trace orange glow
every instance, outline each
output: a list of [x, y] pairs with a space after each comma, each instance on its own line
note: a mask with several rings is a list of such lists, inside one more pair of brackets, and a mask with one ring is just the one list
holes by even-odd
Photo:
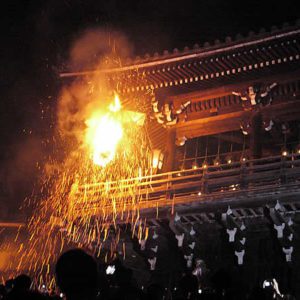
[[[17, 236], [11, 243], [17, 249], [13, 252], [18, 259], [7, 259], [6, 254], [11, 248], [0, 248], [0, 257], [6, 264], [0, 264], [0, 271], [11, 272], [13, 276], [27, 269], [34, 274], [38, 285], [43, 282], [53, 286], [53, 273], [51, 267], [62, 252], [68, 248], [70, 244], [89, 250], [97, 257], [112, 260], [117, 250], [122, 252], [124, 259], [126, 255], [126, 249], [120, 247], [120, 230], [117, 225], [118, 220], [137, 225], [132, 228], [133, 235], [142, 228], [139, 210], [143, 205], [148, 205], [148, 198], [147, 193], [143, 193], [140, 184], [145, 176], [149, 174], [152, 166], [149, 140], [144, 127], [146, 116], [143, 112], [123, 110], [117, 94], [113, 100], [100, 110], [98, 106], [98, 101], [81, 112], [75, 127], [81, 129], [77, 136], [80, 143], [63, 144], [66, 155], [65, 159], [61, 161], [56, 159], [56, 151], [49, 159], [40, 179], [37, 191], [25, 201], [24, 206], [33, 208], [33, 213], [26, 225], [29, 233], [29, 238], [23, 240]], [[116, 229], [116, 236], [109, 229], [112, 224]], [[82, 120], [87, 126], [81, 131]], [[162, 157], [158, 161], [157, 169]]]
[[102, 111], [97, 111], [93, 113], [91, 117], [86, 121], [87, 129], [85, 139], [86, 144], [89, 146], [94, 164], [104, 167], [111, 161], [113, 160], [118, 144], [123, 136], [123, 130], [120, 115], [121, 104], [118, 96], [115, 95], [114, 103], [109, 105], [109, 111], [103, 115]]

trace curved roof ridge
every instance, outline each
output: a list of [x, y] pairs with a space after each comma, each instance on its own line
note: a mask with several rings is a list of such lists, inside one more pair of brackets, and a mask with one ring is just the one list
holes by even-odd
[[199, 43], [196, 43], [190, 47], [186, 46], [180, 51], [177, 47], [172, 50], [164, 50], [160, 55], [157, 51], [154, 54], [146, 53], [143, 56], [139, 55], [134, 58], [127, 58], [124, 66], [139, 63], [143, 63], [162, 59], [170, 57], [181, 56], [188, 54], [196, 53], [200, 51], [205, 51], [215, 49], [226, 46], [248, 41], [249, 40], [256, 39], [279, 33], [291, 30], [299, 27], [300, 23], [300, 19], [295, 21], [295, 24], [291, 25], [287, 22], [283, 23], [280, 28], [274, 25], [270, 27], [270, 29], [268, 32], [263, 26], [256, 32], [250, 30], [246, 36], [242, 35], [241, 33], [237, 33], [234, 38], [231, 36], [226, 36], [223, 41], [219, 39], [215, 39], [213, 43], [208, 41], [204, 42], [202, 48]]
[[229, 51], [270, 41], [300, 33], [300, 18], [292, 27], [287, 23], [285, 23], [279, 28], [273, 25], [268, 33], [264, 28], [261, 28], [256, 35], [253, 31], [250, 31], [246, 37], [242, 36], [241, 34], [237, 34], [233, 40], [229, 35], [225, 38], [224, 42], [220, 42], [220, 40], [215, 40], [215, 43], [212, 45], [206, 41], [201, 48], [198, 43], [191, 49], [186, 47], [180, 52], [176, 47], [171, 54], [167, 49], [160, 55], [156, 52], [152, 56], [146, 53], [143, 59], [139, 56], [132, 60], [128, 59], [124, 62], [123, 66], [114, 68], [90, 71], [65, 73], [61, 73], [60, 77], [82, 76], [97, 73], [115, 73], [143, 68], [154, 67], [170, 63], [176, 63], [184, 60], [204, 57], [221, 53], [225, 51]]

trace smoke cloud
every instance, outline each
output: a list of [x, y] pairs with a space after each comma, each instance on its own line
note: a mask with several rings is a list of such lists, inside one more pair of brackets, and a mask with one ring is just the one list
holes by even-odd
[[96, 67], [98, 69], [116, 66], [118, 64], [120, 64], [120, 60], [132, 55], [133, 49], [128, 40], [122, 33], [115, 31], [94, 28], [92, 29], [85, 30], [73, 44], [70, 51], [70, 60], [69, 65], [71, 70], [85, 70]]
[[79, 142], [81, 142], [85, 126], [84, 122], [93, 111], [106, 108], [112, 102], [115, 87], [108, 80], [102, 71], [109, 68], [118, 67], [122, 66], [122, 61], [132, 53], [133, 49], [126, 37], [119, 32], [93, 28], [94, 29], [85, 30], [73, 44], [70, 51], [69, 64], [69, 70], [97, 70], [92, 75], [79, 78], [63, 88], [60, 94], [57, 110], [58, 122], [58, 128], [61, 134], [66, 137], [74, 137]]

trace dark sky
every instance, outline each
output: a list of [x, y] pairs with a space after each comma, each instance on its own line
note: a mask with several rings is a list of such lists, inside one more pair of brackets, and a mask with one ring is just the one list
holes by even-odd
[[[83, 30], [93, 27], [122, 31], [133, 45], [135, 54], [142, 55], [146, 53], [161, 52], [165, 49], [171, 50], [175, 47], [181, 49], [185, 46], [191, 46], [196, 43], [202, 44], [206, 41], [222, 40], [228, 35], [234, 36], [238, 33], [247, 34], [249, 30], [258, 31], [262, 26], [269, 30], [272, 25], [280, 25], [285, 22], [293, 22], [300, 16], [298, 0], [273, 1], [255, 0], [200, 0], [196, 1], [180, 0], [104, 0], [9, 0], [1, 2], [1, 8], [0, 89], [0, 164], [9, 165], [24, 160], [24, 154], [33, 153], [32, 147], [42, 147], [40, 141], [46, 138], [53, 119], [52, 114], [60, 84], [57, 74], [62, 69], [67, 58], [70, 45], [75, 41]], [[18, 172], [22, 173], [25, 169], [33, 173], [31, 158], [27, 158], [27, 163]], [[37, 149], [35, 158], [38, 159], [41, 148]]]
[[[52, 91], [50, 87], [55, 89], [55, 71], [61, 67], [68, 54], [68, 49], [84, 29], [92, 27], [111, 28], [124, 32], [134, 46], [136, 54], [161, 52], [165, 49], [179, 48], [216, 39], [223, 39], [229, 35], [234, 36], [238, 33], [246, 34], [251, 30], [257, 31], [262, 27], [268, 29], [273, 25], [280, 25], [285, 22], [293, 22], [300, 16], [298, 0], [273, 1], [265, 0], [193, 0], [151, 0], [57, 0], [8, 0], [1, 4], [1, 51], [0, 55], [1, 71], [0, 85], [10, 94], [15, 94], [16, 106], [23, 102], [29, 111], [34, 98]], [[2, 104], [6, 99], [1, 99]]]

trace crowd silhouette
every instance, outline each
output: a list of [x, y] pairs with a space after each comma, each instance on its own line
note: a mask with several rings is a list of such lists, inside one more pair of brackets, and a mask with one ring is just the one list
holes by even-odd
[[278, 288], [276, 280], [265, 281], [263, 285], [253, 286], [251, 290], [244, 289], [243, 284], [233, 287], [225, 270], [219, 270], [212, 275], [210, 279], [210, 286], [201, 287], [197, 278], [192, 272], [184, 272], [175, 287], [165, 287], [158, 283], [150, 283], [147, 288], [142, 287], [140, 288], [135, 284], [132, 271], [124, 266], [120, 260], [115, 260], [111, 272], [113, 274], [107, 274], [107, 269], [99, 266], [94, 258], [81, 249], [72, 249], [61, 255], [56, 264], [55, 270], [57, 289], [50, 291], [46, 289], [34, 289], [31, 279], [28, 275], [22, 274], [12, 279], [7, 280], [4, 285], [0, 285], [0, 300], [38, 300], [42, 299], [47, 300], [59, 300], [63, 299], [70, 300], [116, 300], [120, 299], [129, 300], [164, 300], [172, 299], [176, 300], [191, 299], [221, 299], [240, 300], [247, 299], [251, 300], [278, 299], [296, 299], [290, 295], [281, 295]]

